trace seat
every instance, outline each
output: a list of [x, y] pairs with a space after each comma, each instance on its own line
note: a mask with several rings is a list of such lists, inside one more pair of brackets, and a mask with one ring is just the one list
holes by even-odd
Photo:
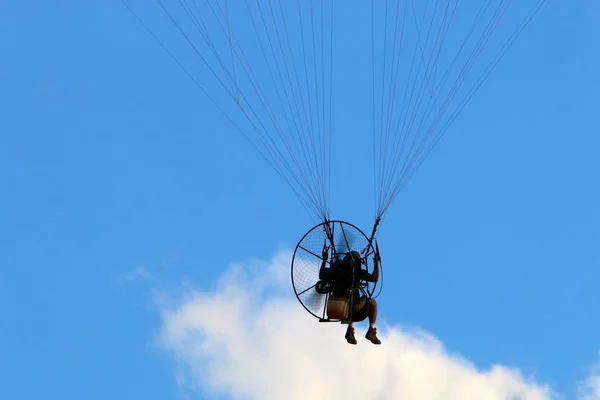
[[336, 320], [347, 320], [348, 316], [349, 307], [348, 300], [345, 296], [335, 296], [331, 295], [327, 302], [327, 315], [329, 319]]

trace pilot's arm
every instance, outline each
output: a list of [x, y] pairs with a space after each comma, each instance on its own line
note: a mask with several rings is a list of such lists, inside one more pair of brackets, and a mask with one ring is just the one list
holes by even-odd
[[366, 280], [369, 282], [377, 282], [379, 278], [380, 271], [379, 267], [380, 261], [380, 257], [378, 253], [375, 253], [374, 260], [374, 268], [373, 273], [367, 273]]
[[323, 248], [322, 261], [319, 272], [319, 279], [323, 280], [327, 280], [331, 275], [331, 269], [326, 267], [327, 262], [328, 258], [328, 250], [326, 246]]

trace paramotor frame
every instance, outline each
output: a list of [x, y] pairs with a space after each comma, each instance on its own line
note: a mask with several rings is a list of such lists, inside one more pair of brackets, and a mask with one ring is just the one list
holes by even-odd
[[[328, 282], [319, 279], [319, 270], [323, 261], [330, 266], [340, 261], [352, 251], [357, 251], [361, 256], [361, 268], [364, 267], [369, 273], [369, 257], [373, 256], [378, 250], [378, 246], [373, 234], [370, 238], [361, 230], [353, 224], [339, 220], [325, 221], [311, 228], [299, 241], [293, 254], [291, 269], [291, 279], [294, 292], [298, 300], [307, 311], [321, 322], [348, 322], [342, 319], [328, 318], [327, 313], [327, 306], [330, 295], [328, 288]], [[379, 262], [380, 276], [379, 281], [374, 283], [359, 281], [357, 287], [350, 288], [351, 292], [357, 290], [364, 296], [370, 299], [374, 299], [381, 293], [383, 280], [382, 266]], [[324, 260], [322, 255], [324, 246], [330, 248], [329, 258]], [[351, 318], [352, 306], [349, 310]]]

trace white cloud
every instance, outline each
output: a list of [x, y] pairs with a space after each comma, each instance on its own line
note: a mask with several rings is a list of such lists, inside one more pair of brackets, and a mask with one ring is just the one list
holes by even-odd
[[578, 400], [600, 400], [600, 362], [592, 368], [588, 377], [580, 384], [579, 389]]
[[188, 291], [183, 297], [170, 304], [160, 301], [164, 323], [159, 343], [173, 353], [179, 367], [178, 380], [185, 376], [185, 386], [192, 384], [207, 394], [222, 395], [236, 399], [304, 399], [477, 400], [543, 400], [553, 398], [550, 388], [522, 375], [517, 369], [497, 365], [488, 370], [478, 370], [473, 364], [457, 355], [447, 353], [442, 343], [426, 332], [379, 324], [379, 335], [383, 344], [377, 347], [364, 339], [364, 331], [357, 327], [358, 346], [348, 345], [344, 339], [345, 326], [338, 324], [321, 324], [302, 309], [290, 290], [289, 273], [290, 252], [277, 253], [272, 261], [233, 265], [214, 289], [208, 292]]
[[146, 280], [152, 280], [156, 281], [156, 279], [153, 275], [149, 273], [147, 269], [141, 266], [139, 266], [135, 268], [135, 269], [128, 273], [123, 276], [123, 278], [127, 281], [134, 281], [139, 279]]

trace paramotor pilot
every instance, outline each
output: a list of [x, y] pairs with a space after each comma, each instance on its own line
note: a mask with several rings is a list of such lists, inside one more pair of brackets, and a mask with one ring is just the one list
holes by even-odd
[[334, 261], [330, 267], [327, 267], [328, 253], [328, 249], [326, 245], [323, 250], [322, 258], [322, 262], [319, 273], [319, 279], [330, 282], [331, 295], [339, 298], [343, 298], [351, 303], [351, 308], [349, 324], [345, 336], [346, 340], [351, 344], [357, 344], [354, 334], [354, 323], [362, 321], [368, 318], [370, 325], [365, 337], [373, 343], [378, 345], [382, 343], [377, 336], [376, 324], [377, 312], [377, 302], [359, 293], [359, 281], [373, 282], [377, 282], [379, 278], [379, 269], [380, 257], [377, 251], [374, 256], [374, 270], [372, 274], [366, 270], [361, 268], [361, 259], [360, 254], [356, 251], [351, 251], [341, 260]]

